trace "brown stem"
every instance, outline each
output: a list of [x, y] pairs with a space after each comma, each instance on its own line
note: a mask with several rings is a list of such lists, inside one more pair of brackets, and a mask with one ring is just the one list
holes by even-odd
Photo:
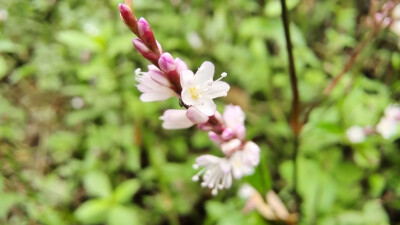
[[302, 128], [302, 125], [299, 120], [300, 113], [300, 102], [297, 79], [293, 54], [289, 27], [289, 23], [288, 14], [286, 6], [286, 0], [281, 0], [282, 10], [282, 19], [284, 27], [286, 43], [289, 65], [289, 71], [290, 81], [292, 92], [293, 97], [292, 102], [292, 110], [290, 120], [291, 127], [294, 134], [297, 138]]
[[284, 28], [287, 51], [288, 55], [289, 67], [289, 75], [293, 98], [292, 101], [292, 110], [290, 119], [290, 123], [294, 136], [294, 147], [292, 156], [293, 164], [293, 194], [295, 202], [295, 210], [298, 211], [300, 216], [300, 211], [301, 199], [298, 193], [297, 187], [298, 185], [297, 169], [298, 165], [297, 163], [299, 144], [299, 135], [302, 128], [302, 124], [299, 119], [301, 111], [300, 106], [300, 99], [299, 95], [297, 78], [296, 73], [291, 41], [288, 14], [285, 0], [281, 0], [282, 13], [281, 15], [283, 23]]

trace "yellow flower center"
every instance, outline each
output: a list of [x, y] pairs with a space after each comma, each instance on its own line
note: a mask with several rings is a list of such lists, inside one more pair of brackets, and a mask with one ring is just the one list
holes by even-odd
[[189, 88], [189, 90], [190, 94], [193, 99], [197, 100], [199, 96], [199, 92], [197, 88], [196, 87], [193, 87]]

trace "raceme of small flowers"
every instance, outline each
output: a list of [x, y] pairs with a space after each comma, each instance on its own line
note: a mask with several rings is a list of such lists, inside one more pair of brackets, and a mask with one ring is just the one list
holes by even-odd
[[185, 62], [178, 58], [174, 58], [170, 53], [163, 52], [161, 44], [157, 42], [148, 22], [143, 18], [137, 19], [133, 11], [133, 5], [131, 0], [125, 0], [125, 4], [120, 4], [119, 9], [122, 20], [137, 37], [132, 40], [133, 45], [141, 55], [152, 63], [148, 68], [148, 72], [143, 72], [139, 69], [135, 70], [138, 91], [142, 92], [140, 98], [143, 102], [160, 101], [174, 97], [178, 98], [183, 109], [167, 109], [160, 118], [164, 129], [182, 129], [191, 127], [195, 125], [201, 130], [207, 132], [209, 137], [221, 150], [223, 157], [216, 156], [207, 154], [197, 157], [196, 162], [192, 167], [199, 171], [193, 176], [192, 181], [201, 181], [201, 186], [212, 189], [211, 194], [216, 195], [220, 189], [227, 189], [231, 187], [233, 179], [239, 179], [244, 176], [252, 174], [260, 159], [260, 147], [253, 142], [245, 140], [246, 130], [244, 125], [245, 115], [240, 106], [226, 105], [223, 114], [219, 113], [214, 102], [215, 98], [226, 96], [230, 88], [229, 84], [221, 80], [228, 74], [222, 73], [220, 78], [214, 80], [215, 66], [210, 62], [206, 61], [202, 63], [196, 72], [189, 70]]
[[399, 133], [400, 121], [400, 105], [392, 104], [385, 108], [384, 116], [380, 120], [378, 124], [374, 127], [370, 126], [363, 127], [359, 126], [353, 126], [346, 130], [346, 135], [349, 141], [353, 143], [361, 143], [365, 141], [368, 135], [372, 135], [377, 133], [381, 135], [385, 139], [389, 139], [395, 135]]

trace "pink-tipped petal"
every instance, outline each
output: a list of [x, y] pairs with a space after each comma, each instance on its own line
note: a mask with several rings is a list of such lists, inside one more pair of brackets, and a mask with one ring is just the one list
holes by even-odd
[[172, 71], [176, 70], [177, 66], [176, 68], [175, 60], [174, 59], [170, 53], [163, 53], [160, 58], [159, 57], [158, 63], [161, 69], [162, 70], [167, 73]]
[[189, 107], [186, 115], [192, 122], [196, 124], [203, 123], [207, 122], [209, 119], [209, 117], [202, 113], [200, 111], [193, 107]]

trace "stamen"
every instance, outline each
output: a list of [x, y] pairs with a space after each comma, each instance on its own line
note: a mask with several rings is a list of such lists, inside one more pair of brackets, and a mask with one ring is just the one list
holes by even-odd
[[199, 176], [196, 175], [192, 177], [192, 181], [196, 182], [199, 181]]
[[193, 164], [192, 168], [193, 166], [193, 170], [194, 168], [195, 170], [199, 169], [199, 165], [197, 164]]
[[215, 196], [219, 193], [218, 192], [217, 188], [216, 188], [212, 190], [211, 193], [214, 197]]
[[227, 74], [228, 73], [224, 72], [222, 73], [220, 78], [214, 81], [219, 81], [227, 76]]
[[135, 71], [135, 75], [137, 75], [137, 76], [142, 74], [141, 71], [140, 67], [139, 69], [138, 67]]

